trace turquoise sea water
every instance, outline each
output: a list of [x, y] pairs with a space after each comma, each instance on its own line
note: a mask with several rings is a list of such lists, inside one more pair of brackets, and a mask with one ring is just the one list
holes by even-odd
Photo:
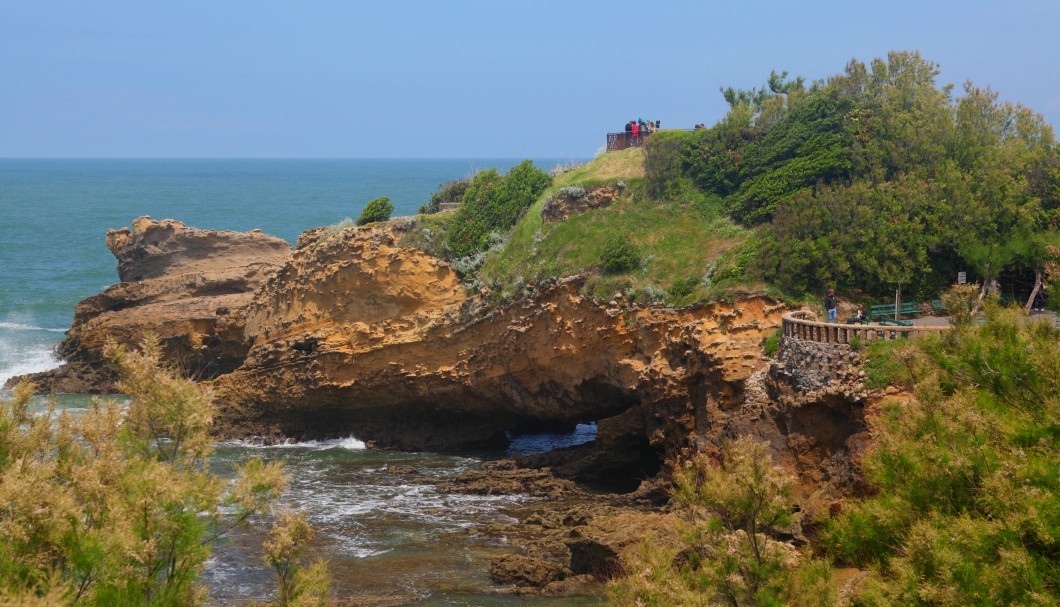
[[[173, 218], [199, 228], [233, 230], [259, 229], [293, 243], [300, 231], [358, 215], [366, 202], [381, 195], [391, 197], [397, 215], [412, 215], [440, 184], [493, 166], [504, 170], [517, 163], [518, 159], [322, 160], [0, 159], [0, 384], [16, 372], [25, 372], [49, 366], [48, 350], [69, 326], [76, 302], [117, 282], [116, 262], [104, 245], [106, 229], [129, 226], [135, 217]], [[560, 159], [535, 159], [539, 167], [552, 168]]]
[[[178, 219], [193, 227], [236, 230], [259, 229], [292, 242], [302, 230], [357, 216], [368, 199], [389, 195], [399, 216], [412, 214], [440, 184], [491, 167], [506, 169], [520, 160], [162, 160], [0, 159], [0, 384], [13, 375], [52, 368], [58, 364], [51, 353], [70, 324], [76, 302], [117, 282], [116, 262], [104, 245], [105, 230], [129, 225], [138, 215]], [[293, 480], [286, 500], [307, 510], [321, 533], [318, 549], [332, 561], [339, 590], [361, 596], [408, 595], [408, 604], [422, 606], [569, 606], [595, 604], [597, 600], [501, 597], [486, 574], [489, 559], [500, 547], [475, 539], [467, 530], [476, 523], [502, 516], [503, 507], [530, 498], [439, 495], [433, 488], [386, 473], [387, 464], [415, 465], [425, 476], [449, 476], [505, 453], [471, 457], [370, 451], [353, 437], [346, 440], [267, 448], [241, 443], [219, 444], [215, 463], [222, 472], [250, 453], [285, 461]], [[270, 597], [271, 579], [253, 555], [261, 537], [253, 530], [218, 548], [207, 576], [216, 605], [239, 599]], [[512, 454], [529, 453], [592, 439], [595, 428], [582, 426], [570, 436], [521, 437], [513, 443]], [[75, 410], [86, 406], [84, 397], [63, 397], [61, 407]], [[542, 168], [553, 168], [561, 159], [534, 160]]]

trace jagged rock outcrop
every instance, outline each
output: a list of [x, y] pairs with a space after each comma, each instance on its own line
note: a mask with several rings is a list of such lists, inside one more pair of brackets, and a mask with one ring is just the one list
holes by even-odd
[[282, 265], [292, 250], [284, 240], [255, 231], [244, 233], [189, 228], [179, 221], [140, 217], [128, 228], [107, 231], [106, 244], [117, 259], [120, 283], [77, 304], [71, 329], [57, 351], [67, 364], [59, 369], [28, 377], [46, 391], [77, 392], [113, 392], [113, 377], [101, 360], [102, 349], [109, 339], [122, 344], [136, 344], [149, 332], [159, 338], [169, 358], [187, 375], [208, 379], [237, 368], [243, 361], [249, 345], [244, 341], [244, 309], [263, 280]]
[[685, 309], [641, 308], [620, 298], [604, 305], [580, 295], [580, 280], [571, 279], [540, 287], [533, 297], [499, 308], [487, 307], [479, 294], [469, 296], [449, 265], [417, 250], [398, 246], [394, 226], [347, 229], [316, 245], [299, 251], [261, 287], [247, 313], [246, 336], [253, 343], [243, 367], [214, 381], [222, 408], [220, 420], [225, 433], [297, 436], [336, 436], [351, 433], [377, 446], [410, 449], [452, 450], [506, 445], [505, 431], [599, 419], [597, 448], [635, 455], [636, 465], [645, 465], [687, 438], [689, 432], [671, 432], [676, 423], [694, 429], [695, 405], [707, 391], [730, 395], [747, 376], [765, 363], [759, 343], [779, 326], [782, 306], [764, 297]]
[[621, 194], [625, 187], [624, 183], [620, 182], [616, 185], [610, 185], [592, 186], [584, 188], [575, 186], [560, 188], [546, 201], [541, 210], [542, 219], [545, 224], [561, 221], [586, 212], [593, 209], [604, 208], [611, 205]]

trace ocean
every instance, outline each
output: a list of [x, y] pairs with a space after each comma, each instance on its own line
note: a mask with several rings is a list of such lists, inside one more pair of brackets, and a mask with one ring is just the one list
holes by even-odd
[[[53, 351], [69, 327], [77, 302], [117, 282], [116, 261], [104, 245], [106, 229], [129, 226], [135, 217], [172, 218], [197, 228], [246, 231], [255, 228], [293, 243], [302, 230], [357, 217], [366, 202], [381, 195], [391, 197], [396, 216], [411, 215], [443, 183], [494, 167], [505, 171], [522, 159], [331, 159], [309, 160], [163, 159], [0, 159], [0, 385], [12, 376], [57, 367]], [[592, 597], [555, 599], [502, 596], [486, 574], [490, 557], [504, 548], [475, 540], [467, 528], [502, 515], [505, 507], [531, 498], [445, 495], [386, 472], [387, 464], [414, 465], [424, 476], [445, 477], [479, 465], [486, 458], [535, 452], [592, 439], [595, 428], [582, 426], [573, 434], [518, 438], [510, 452], [461, 456], [370, 451], [354, 436], [343, 440], [272, 447], [236, 442], [218, 444], [214, 463], [222, 473], [249, 454], [284, 461], [293, 480], [284, 500], [307, 510], [321, 537], [316, 548], [331, 561], [340, 592], [365, 597], [400, 594], [415, 606], [510, 606], [567, 607], [596, 604]], [[261, 537], [251, 531], [219, 547], [206, 575], [214, 605], [228, 604], [237, 599], [269, 599], [273, 582], [261, 562], [252, 555]], [[74, 411], [85, 408], [86, 397], [62, 396], [59, 406]], [[546, 170], [571, 159], [533, 159]]]

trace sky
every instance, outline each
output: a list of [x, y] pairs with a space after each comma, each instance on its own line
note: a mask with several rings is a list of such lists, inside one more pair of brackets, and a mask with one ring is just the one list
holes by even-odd
[[96, 1], [7, 0], [0, 5], [0, 157], [485, 158], [587, 158], [630, 119], [660, 120], [664, 128], [690, 128], [697, 123], [714, 124], [727, 110], [718, 88], [762, 86], [772, 69], [819, 80], [840, 72], [851, 58], [867, 62], [892, 50], [916, 50], [941, 66], [941, 83], [990, 85], [1005, 99], [1029, 105], [1055, 126], [1060, 120], [1060, 1], [896, 0], [884, 2], [744, 1], [641, 2], [612, 1], [324, 0]]

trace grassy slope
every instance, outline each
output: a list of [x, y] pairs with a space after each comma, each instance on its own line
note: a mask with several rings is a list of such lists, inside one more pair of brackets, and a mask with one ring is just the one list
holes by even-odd
[[[683, 304], [699, 299], [713, 299], [724, 295], [731, 284], [743, 280], [742, 271], [732, 266], [750, 233], [720, 215], [715, 206], [703, 200], [652, 201], [643, 193], [643, 149], [631, 149], [610, 153], [560, 176], [549, 190], [530, 208], [513, 229], [503, 251], [489, 255], [477, 277], [507, 298], [517, 295], [523, 284], [586, 272], [591, 275], [586, 287], [599, 297], [608, 299], [617, 288], [639, 300], [664, 299], [670, 303]], [[623, 180], [628, 186], [622, 197], [609, 208], [594, 210], [558, 223], [543, 225], [540, 210], [554, 189], [571, 185], [587, 186], [615, 183]], [[642, 267], [629, 273], [617, 275], [602, 275], [599, 264], [605, 241], [612, 233], [624, 233], [639, 246], [644, 256]], [[664, 294], [675, 279], [695, 278], [699, 282], [692, 293], [679, 297]], [[716, 268], [713, 283], [705, 284], [701, 279], [713, 264]], [[727, 281], [716, 284], [719, 273], [731, 275]]]

